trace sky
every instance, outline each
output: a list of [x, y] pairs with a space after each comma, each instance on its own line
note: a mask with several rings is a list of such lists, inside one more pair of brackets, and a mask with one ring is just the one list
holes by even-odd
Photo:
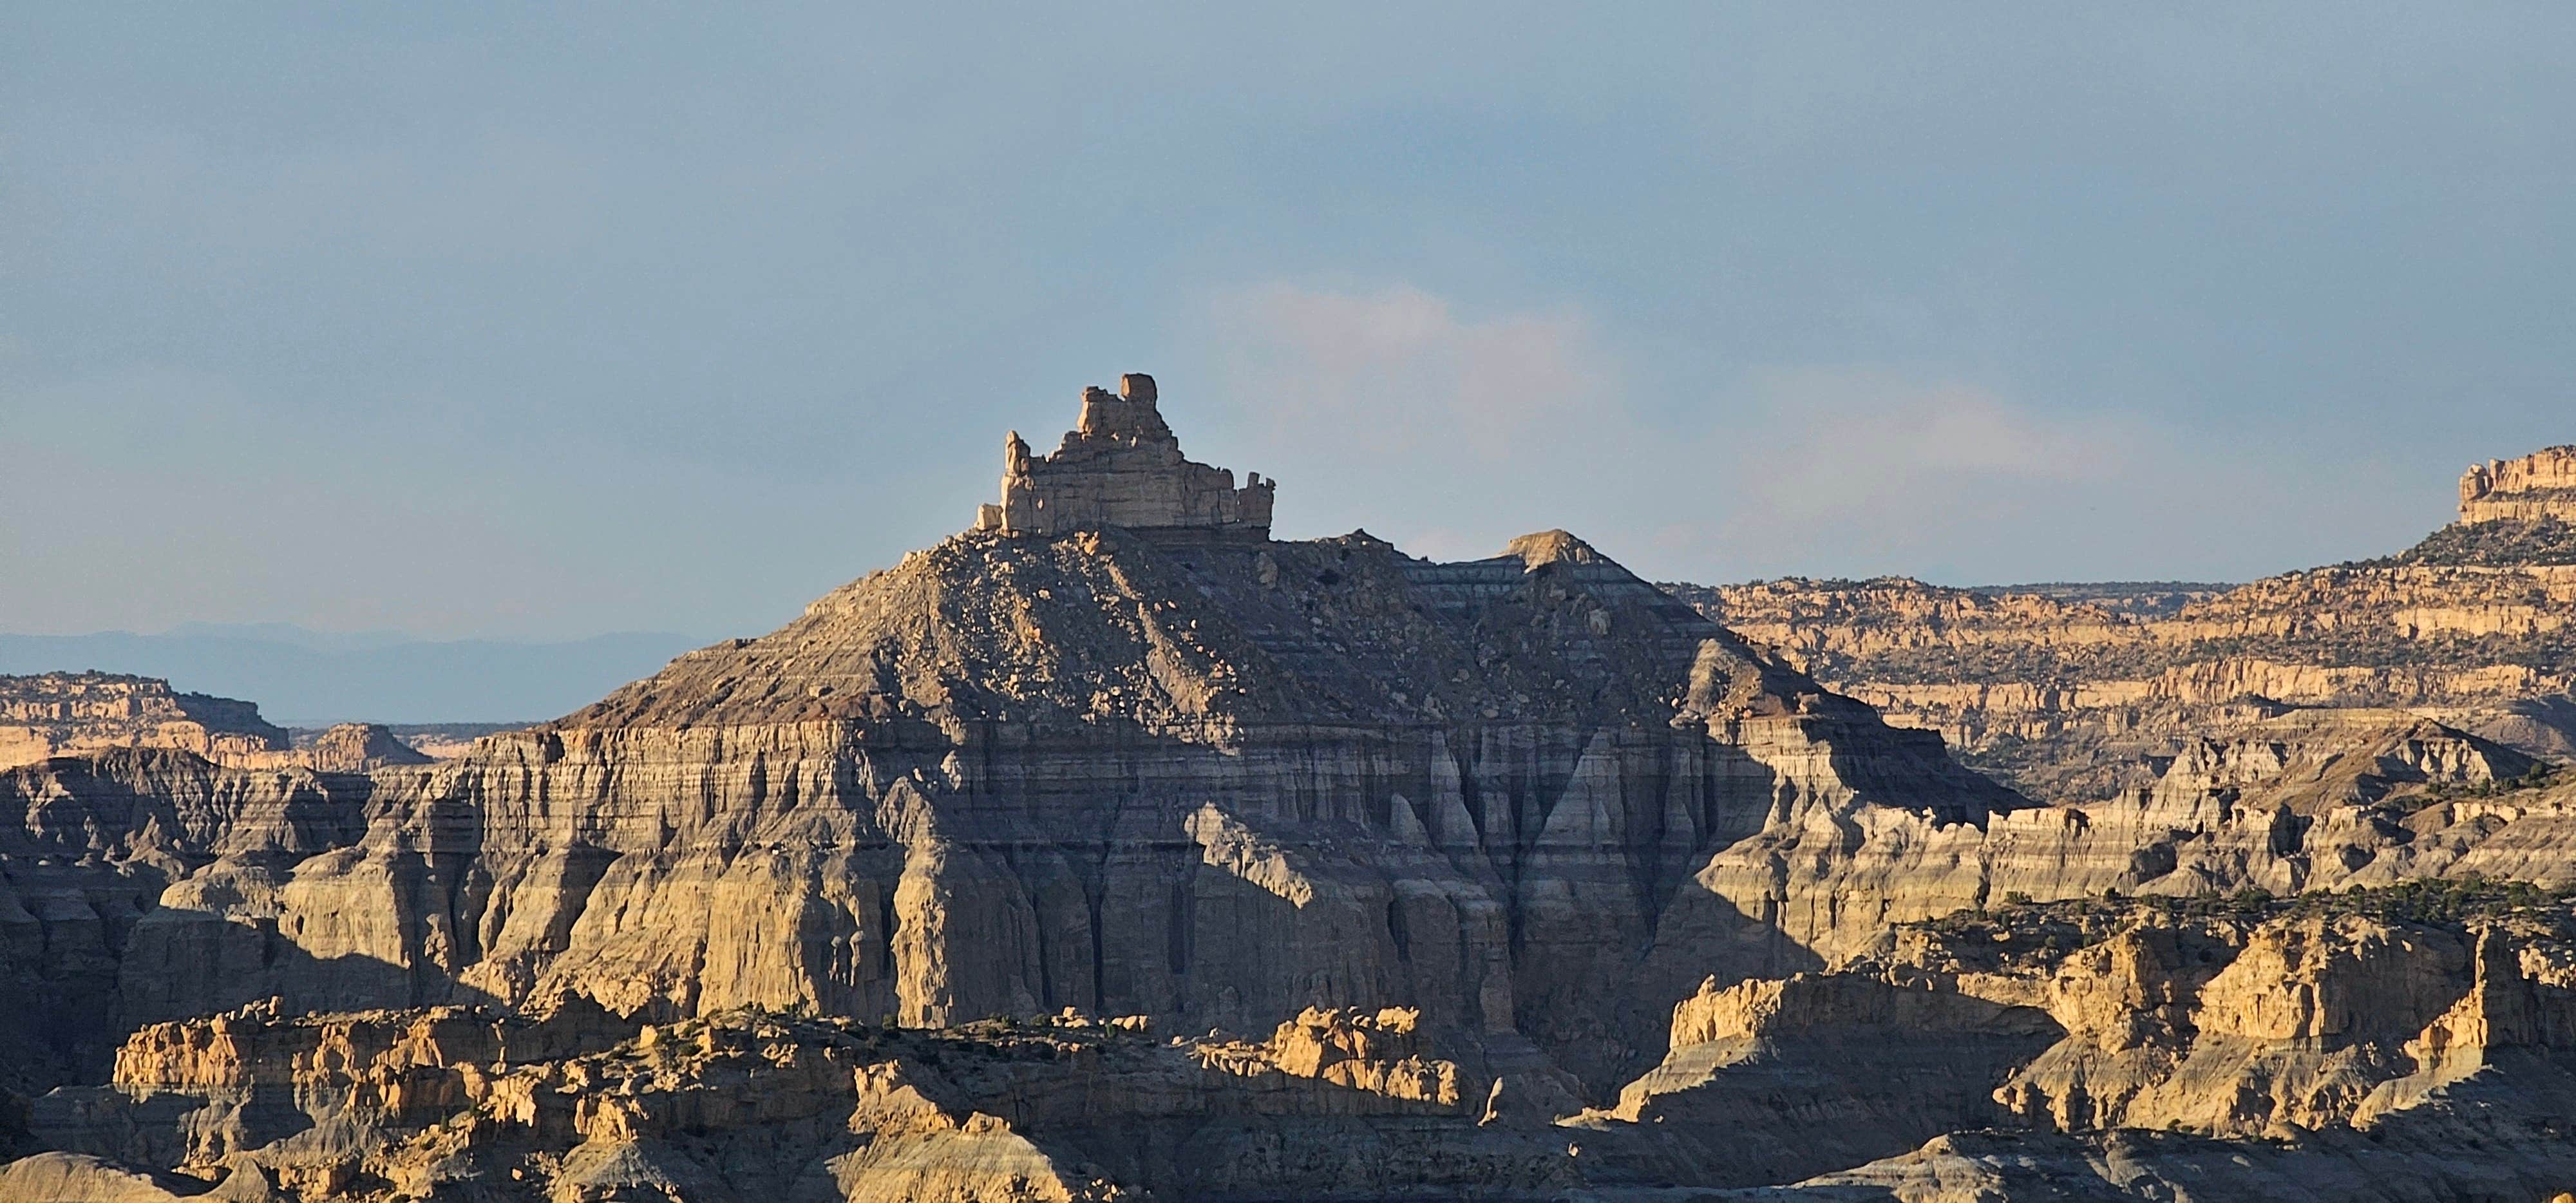
[[829, 588], [964, 528], [995, 488], [1006, 429], [1051, 447], [1086, 385], [1145, 370], [1193, 457], [1278, 478], [1282, 538], [1368, 530], [1421, 555], [1488, 556], [1514, 533], [1563, 526], [1657, 580], [1902, 573], [1953, 584], [2075, 579], [2232, 579], [2397, 550], [2449, 517], [2463, 466], [2576, 438], [2576, 7], [2564, 4], [1944, 4], [653, 5], [131, 5], [37, 2], [0, 9], [0, 629], [35, 635], [252, 622], [445, 638], [570, 638], [614, 631], [758, 634]]

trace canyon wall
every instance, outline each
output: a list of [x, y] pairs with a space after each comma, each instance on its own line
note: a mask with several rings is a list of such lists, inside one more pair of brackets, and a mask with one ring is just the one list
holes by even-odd
[[[2231, 589], [2045, 586], [2025, 590], [1948, 588], [1897, 577], [1855, 582], [1788, 579], [1731, 586], [1666, 585], [1668, 590], [1838, 691], [1876, 706], [1895, 724], [1938, 730], [1968, 762], [2045, 801], [2096, 801], [2148, 787], [2190, 734], [2218, 734], [2300, 707], [2401, 707], [2548, 758], [2576, 757], [2576, 535], [2556, 491], [2576, 452], [2563, 448], [2475, 469], [2463, 484], [2463, 519], [2396, 557], [2285, 574]], [[2142, 597], [2180, 604], [2129, 604]]]
[[[1908, 1043], [1967, 1053], [2004, 1031], [2038, 1028], [2038, 1053], [1994, 1058], [1906, 1096], [1916, 1107], [1985, 1107], [1975, 1127], [1799, 1184], [1723, 1197], [1774, 1200], [1901, 1200], [2262, 1198], [2295, 1200], [2546, 1199], [2576, 1180], [2566, 1121], [2576, 1113], [2576, 975], [2576, 910], [2549, 892], [2485, 885], [2416, 886], [2296, 899], [2019, 906], [1900, 931], [1887, 950], [1820, 977], [1705, 991], [1676, 1009], [1675, 1050], [1663, 1070], [1640, 1081], [1622, 1107], [1679, 1111], [1724, 1106], [1770, 1074], [1857, 1075], [1920, 1055]], [[1861, 1038], [1830, 1046], [1772, 1042], [1763, 1056], [1713, 1076], [1676, 1077], [1672, 1067], [1708, 1059], [1695, 1039], [1774, 1030], [1791, 1021], [1762, 1005], [1783, 990], [1839, 1000], [1842, 1010], [1908, 1016], [1900, 1035], [1848, 1022]], [[1920, 1126], [1881, 1139], [1917, 1139]]]

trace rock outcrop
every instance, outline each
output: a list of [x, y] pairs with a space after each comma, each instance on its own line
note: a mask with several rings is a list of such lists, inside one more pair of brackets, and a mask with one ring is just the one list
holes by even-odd
[[[95, 1064], [104, 1034], [278, 996], [290, 1011], [583, 999], [657, 1024], [743, 1006], [895, 1019], [922, 1028], [1076, 1008], [1146, 1015], [1181, 1030], [1265, 1030], [1310, 1008], [1408, 1008], [1482, 1074], [1461, 1099], [1506, 1078], [1539, 1099], [1558, 1070], [1604, 1092], [1660, 1055], [1667, 1009], [1713, 968], [1739, 976], [1812, 965], [1803, 925], [1781, 937], [1702, 883], [1713, 857], [1758, 831], [1911, 822], [1959, 841], [2025, 800], [1949, 762], [1934, 734], [1899, 730], [1772, 660], [1562, 531], [1524, 541], [1490, 561], [1432, 564], [1364, 535], [1288, 544], [1227, 528], [1088, 526], [1067, 534], [1005, 528], [963, 534], [831, 593], [778, 633], [707, 647], [561, 721], [485, 738], [464, 758], [355, 776], [294, 767], [220, 772], [144, 757], [34, 766], [3, 779], [14, 890], [32, 891], [8, 970], [32, 993], [75, 1000], [61, 1057]], [[1068, 447], [1178, 459], [1135, 381], [1122, 410], [1095, 396]], [[1945, 913], [1967, 895], [1938, 890], [1894, 913]]]
[[255, 703], [174, 691], [165, 680], [94, 672], [61, 672], [30, 676], [0, 676], [0, 769], [53, 757], [120, 747], [176, 748], [221, 761], [286, 751], [290, 745], [287, 731], [261, 719]]
[[378, 724], [338, 724], [305, 741], [263, 719], [256, 703], [177, 691], [160, 679], [90, 672], [0, 677], [0, 770], [60, 756], [91, 754], [115, 748], [179, 749], [225, 766], [260, 769], [304, 767], [327, 773], [361, 773], [387, 767], [426, 764], [433, 760]]
[[[2539, 891], [2472, 885], [2182, 908], [2117, 903], [2010, 909], [1905, 931], [1890, 952], [1858, 961], [1807, 989], [1844, 978], [1843, 994], [1951, 1000], [2043, 1013], [2062, 1036], [1991, 1091], [2004, 1116], [1864, 1166], [1820, 1175], [1793, 1187], [1721, 1194], [1720, 1198], [1793, 1200], [2256, 1199], [2542, 1199], [2576, 1178], [2576, 1148], [2567, 1141], [2576, 1104], [2576, 908]], [[1810, 1046], [1788, 1070], [1823, 1079], [1878, 1053], [1866, 1040], [1855, 1050]], [[1912, 1030], [1947, 1046], [1951, 1030], [1918, 1001]], [[1973, 1073], [1949, 1079], [1958, 1095], [1982, 1090]], [[1715, 997], [1694, 1001], [1697, 1011], [1727, 1008]]]
[[1145, 1017], [1048, 1016], [929, 1030], [742, 1010], [646, 1026], [581, 1003], [517, 1016], [462, 1008], [291, 1017], [276, 1004], [138, 1030], [119, 1052], [112, 1086], [60, 1089], [36, 1101], [33, 1128], [55, 1151], [0, 1170], [0, 1198], [173, 1198], [209, 1181], [223, 1199], [991, 1199], [1537, 1198], [1850, 1200], [2227, 1199], [2538, 1199], [2575, 1170], [2576, 906], [2532, 887], [2461, 883], [2286, 899], [2016, 905], [1900, 928], [1886, 947], [1825, 972], [1700, 989], [1673, 1007], [1668, 1056], [1606, 1107], [1532, 1125], [1479, 1117], [1470, 1069], [1447, 1059], [1410, 1012], [1308, 1009], [1263, 1040], [1164, 1038]]
[[1477, 1190], [1541, 1194], [1580, 1181], [1563, 1142], [1524, 1128], [1480, 1126], [1455, 1094], [1456, 1065], [1424, 1058], [1405, 1016], [1306, 1012], [1265, 1043], [1157, 1038], [1141, 1018], [1098, 1020], [1075, 1014], [933, 1032], [742, 1011], [640, 1028], [586, 1008], [533, 1020], [454, 1008], [286, 1018], [266, 1006], [211, 1019], [149, 1026], [126, 1042], [111, 1087], [55, 1091], [36, 1106], [39, 1135], [87, 1164], [52, 1163], [24, 1174], [132, 1184], [121, 1166], [147, 1165], [259, 1200], [624, 1198], [874, 1200], [1372, 1197], [1401, 1192]]
[[1144, 531], [1194, 531], [1261, 539], [1269, 533], [1276, 485], [1254, 473], [1237, 489], [1232, 471], [1187, 460], [1157, 408], [1157, 388], [1150, 375], [1123, 375], [1117, 395], [1096, 387], [1085, 389], [1079, 421], [1057, 450], [1038, 460], [1015, 430], [1007, 436], [1000, 502], [980, 508], [975, 529], [1019, 535], [1052, 535], [1107, 526]]
[[[2549, 757], [2576, 749], [2576, 712], [2563, 704], [2576, 684], [2576, 534], [2560, 484], [2576, 452], [2562, 448], [2473, 470], [2463, 485], [2463, 520], [2397, 557], [2286, 574], [2210, 595], [2193, 590], [1954, 589], [1894, 577], [1861, 582], [1788, 579], [1724, 587], [1666, 586], [1716, 619], [1839, 691], [1878, 707], [1893, 723], [1939, 730], [1967, 761], [2046, 801], [2093, 801], [2145, 787], [2191, 736], [2221, 736], [2292, 707], [2398, 707]], [[2141, 597], [2181, 600], [2177, 606], [2131, 604]]]
[[1848, 974], [1804, 974], [1721, 987], [1713, 978], [1674, 1008], [1668, 1053], [1661, 1064], [1623, 1088], [1614, 1105], [1565, 1118], [1595, 1156], [1617, 1163], [1627, 1175], [1707, 1186], [1788, 1182], [1902, 1153], [1947, 1131], [1988, 1127], [2010, 1116], [1988, 1093], [2063, 1035], [2046, 1013], [2030, 1006]]
[[2576, 445], [2553, 447], [2511, 460], [2496, 460], [2469, 468], [2460, 480], [2460, 522], [2465, 525], [2493, 522], [2534, 522], [2547, 519], [2565, 523], [2576, 522]]
[[[332, 726], [314, 737], [308, 745], [294, 749], [294, 762], [323, 773], [363, 773], [382, 768], [431, 764], [434, 758], [402, 740], [385, 726], [369, 723], [347, 723]], [[260, 763], [253, 758], [247, 763], [258, 768]]]

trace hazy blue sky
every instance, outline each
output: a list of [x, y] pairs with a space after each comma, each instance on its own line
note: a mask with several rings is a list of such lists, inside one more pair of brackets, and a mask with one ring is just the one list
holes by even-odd
[[1427, 555], [1488, 555], [1511, 533], [1561, 524], [1657, 577], [1910, 573], [1953, 583], [2100, 577], [2231, 578], [2396, 549], [2446, 519], [2463, 465], [2576, 437], [2576, 5], [1388, 4], [760, 9], [731, 6], [11, 4], [0, 10], [0, 630], [44, 633], [260, 620], [450, 636], [762, 631], [829, 587], [962, 527], [993, 487], [1006, 428], [1051, 446], [1084, 384], [1148, 370], [1194, 456], [1279, 477], [1282, 536], [1369, 529]]

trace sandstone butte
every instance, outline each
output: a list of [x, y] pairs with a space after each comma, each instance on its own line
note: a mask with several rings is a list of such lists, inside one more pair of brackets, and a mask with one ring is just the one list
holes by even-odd
[[322, 732], [305, 748], [294, 747], [288, 731], [264, 720], [252, 702], [176, 691], [159, 679], [95, 672], [56, 672], [31, 676], [0, 675], [0, 769], [114, 748], [152, 748], [184, 751], [218, 764], [244, 768], [310, 767], [325, 772], [364, 772], [378, 767], [426, 763], [432, 758], [406, 745], [380, 724], [342, 723]]
[[1491, 560], [1434, 564], [1367, 535], [1273, 541], [1274, 484], [1186, 460], [1145, 376], [1085, 393], [1078, 427], [1044, 458], [1008, 438], [1001, 495], [964, 533], [832, 592], [773, 634], [706, 647], [578, 712], [430, 765], [221, 764], [188, 747], [115, 747], [0, 772], [0, 1146], [0, 1199], [755, 1200], [1602, 1198], [1638, 1199], [2538, 1199], [2574, 1183], [2576, 792], [2535, 755], [2403, 708], [2259, 706], [2178, 750], [2151, 783], [2098, 798], [2035, 801], [1958, 765], [1936, 731], [1898, 726], [1559, 531], [1523, 537]]

